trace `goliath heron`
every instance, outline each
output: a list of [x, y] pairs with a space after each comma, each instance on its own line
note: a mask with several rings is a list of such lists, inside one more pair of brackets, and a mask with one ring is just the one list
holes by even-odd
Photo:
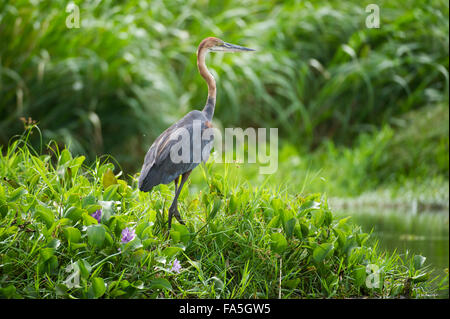
[[[208, 87], [208, 95], [206, 105], [202, 111], [195, 110], [190, 112], [177, 122], [164, 131], [154, 142], [146, 154], [139, 179], [139, 190], [146, 192], [150, 192], [154, 186], [161, 184], [168, 184], [174, 181], [175, 187], [175, 195], [172, 203], [169, 209], [168, 220], [168, 229], [170, 230], [172, 217], [175, 216], [179, 223], [184, 224], [177, 207], [177, 200], [183, 186], [192, 171], [200, 162], [194, 161], [195, 153], [201, 151], [201, 162], [207, 162], [210, 153], [213, 136], [208, 139], [199, 141], [193, 137], [194, 123], [196, 122], [201, 124], [201, 130], [211, 127], [211, 122], [215, 108], [216, 98], [216, 84], [214, 78], [208, 70], [205, 64], [205, 57], [208, 52], [229, 52], [252, 51], [255, 50], [224, 42], [216, 37], [209, 37], [200, 42], [197, 52], [197, 64], [200, 75], [205, 79]], [[190, 145], [189, 161], [178, 162], [174, 162], [170, 155], [175, 145], [179, 140], [177, 135], [180, 129], [188, 132]]]

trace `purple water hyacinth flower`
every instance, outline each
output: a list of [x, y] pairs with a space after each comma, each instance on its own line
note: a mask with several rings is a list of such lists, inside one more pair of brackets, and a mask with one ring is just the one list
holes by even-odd
[[177, 273], [180, 273], [182, 267], [181, 266], [180, 262], [176, 259], [175, 259], [172, 265], [172, 266], [171, 270]]
[[98, 210], [94, 212], [91, 216], [97, 220], [99, 224], [101, 221], [102, 211], [100, 210]]
[[125, 244], [131, 241], [135, 238], [135, 230], [131, 228], [125, 227], [127, 228], [123, 229], [121, 234], [122, 234], [121, 242]]

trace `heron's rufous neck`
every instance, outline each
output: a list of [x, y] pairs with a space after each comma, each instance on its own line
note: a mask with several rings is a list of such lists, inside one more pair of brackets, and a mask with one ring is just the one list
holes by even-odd
[[205, 112], [209, 120], [211, 120], [214, 112], [215, 103], [216, 99], [216, 83], [214, 78], [208, 70], [205, 63], [205, 59], [208, 49], [204, 47], [202, 42], [199, 47], [197, 53], [197, 64], [200, 74], [205, 80], [207, 84], [208, 88], [208, 97], [206, 105], [203, 111]]

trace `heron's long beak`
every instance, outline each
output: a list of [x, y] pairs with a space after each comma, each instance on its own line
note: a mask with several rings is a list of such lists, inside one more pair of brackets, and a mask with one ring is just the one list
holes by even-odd
[[236, 45], [224, 42], [222, 45], [211, 48], [212, 51], [231, 52], [237, 52], [250, 51], [254, 51], [256, 50], [252, 49]]

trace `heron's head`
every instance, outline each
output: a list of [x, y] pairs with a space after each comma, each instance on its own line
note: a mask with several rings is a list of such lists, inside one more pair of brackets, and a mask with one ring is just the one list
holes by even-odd
[[205, 39], [200, 43], [198, 53], [202, 48], [206, 49], [211, 52], [237, 52], [250, 51], [254, 51], [256, 50], [252, 49], [232, 44], [223, 41], [223, 40], [213, 37], [209, 37]]

